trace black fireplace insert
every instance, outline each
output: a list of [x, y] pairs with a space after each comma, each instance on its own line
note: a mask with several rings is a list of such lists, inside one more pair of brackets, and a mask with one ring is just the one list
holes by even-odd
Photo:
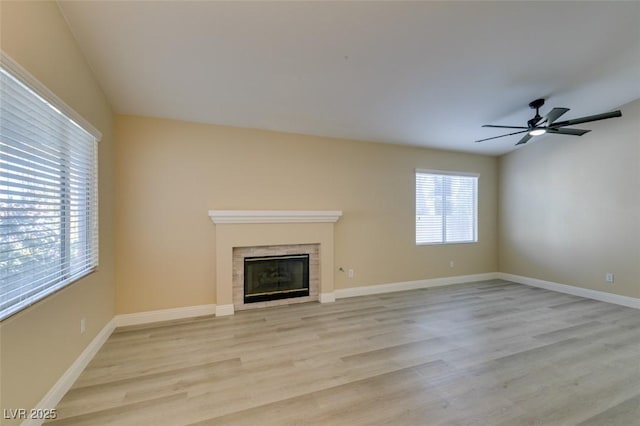
[[244, 303], [249, 303], [308, 296], [309, 294], [309, 254], [294, 254], [292, 255], [264, 256], [248, 257], [244, 258]]

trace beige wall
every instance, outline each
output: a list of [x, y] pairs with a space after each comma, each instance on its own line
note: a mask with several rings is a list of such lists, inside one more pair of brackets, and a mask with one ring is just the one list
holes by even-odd
[[[206, 213], [211, 209], [341, 210], [345, 213], [335, 226], [335, 288], [341, 288], [497, 271], [496, 213], [497, 209], [497, 160], [491, 157], [381, 144], [127, 116], [116, 116], [117, 190], [116, 238], [117, 244], [116, 313], [125, 313], [215, 303], [215, 227]], [[480, 173], [479, 218], [479, 243], [441, 246], [416, 246], [414, 242], [414, 168], [436, 168]], [[355, 278], [349, 279], [336, 269], [340, 267], [355, 269]], [[449, 268], [449, 260], [455, 260], [455, 268]]]
[[[591, 133], [579, 138], [557, 136], [539, 140], [500, 159], [499, 262], [500, 271], [570, 285], [640, 298], [640, 100], [622, 107], [624, 117], [580, 126], [592, 129]], [[615, 284], [603, 283], [606, 272], [615, 273]]]
[[[55, 3], [51, 2], [13, 2], [1, 1], [0, 6], [1, 21], [0, 46], [4, 51], [102, 132], [103, 138], [99, 145], [100, 171], [100, 262], [99, 271], [2, 322], [0, 326], [0, 395], [2, 408], [31, 408], [38, 402], [73, 362], [92, 339], [114, 315], [113, 194], [113, 146], [111, 110], [84, 60]], [[86, 318], [86, 333], [80, 334], [80, 318]]]

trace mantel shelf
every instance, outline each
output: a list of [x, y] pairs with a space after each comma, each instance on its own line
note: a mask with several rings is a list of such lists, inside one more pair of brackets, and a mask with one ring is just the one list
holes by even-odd
[[342, 215], [342, 211], [323, 210], [319, 211], [303, 210], [224, 210], [210, 210], [208, 213], [214, 224], [239, 224], [272, 223], [335, 223]]

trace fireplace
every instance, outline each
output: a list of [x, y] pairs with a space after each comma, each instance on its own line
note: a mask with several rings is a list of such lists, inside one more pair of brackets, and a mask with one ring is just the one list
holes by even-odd
[[284, 255], [244, 257], [244, 303], [250, 303], [309, 296], [309, 254], [288, 254]]
[[[215, 282], [216, 316], [233, 315], [235, 311], [315, 301], [326, 303], [335, 301], [334, 286], [334, 224], [342, 215], [342, 211], [246, 210], [210, 210], [209, 215], [215, 226], [215, 264], [216, 278]], [[244, 258], [300, 254], [309, 254], [309, 295], [307, 296], [252, 303], [244, 303]]]

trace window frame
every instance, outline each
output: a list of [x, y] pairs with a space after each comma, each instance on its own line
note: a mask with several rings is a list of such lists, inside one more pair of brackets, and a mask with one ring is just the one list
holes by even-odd
[[[17, 302], [9, 305], [0, 311], [0, 322], [20, 312], [39, 301], [44, 300], [61, 289], [96, 271], [99, 264], [99, 199], [98, 186], [99, 176], [98, 159], [99, 143], [102, 138], [102, 133], [92, 125], [4, 52], [0, 50], [0, 65], [9, 76], [17, 81], [34, 95], [76, 126], [83, 130], [87, 135], [93, 138], [91, 150], [93, 159], [89, 162], [93, 165], [84, 176], [87, 187], [92, 187], [92, 192], [86, 194], [86, 198], [79, 198], [87, 202], [92, 201], [91, 205], [82, 210], [86, 220], [77, 231], [70, 231], [70, 221], [65, 220], [72, 212], [69, 196], [71, 191], [70, 180], [61, 177], [61, 181], [65, 181], [60, 190], [62, 210], [69, 210], [65, 213], [59, 213], [56, 217], [60, 218], [60, 234], [67, 234], [60, 241], [60, 254], [61, 258], [59, 271], [60, 277], [56, 280], [49, 280], [47, 285], [42, 284], [43, 289], [31, 288], [23, 293], [19, 293], [21, 299]], [[78, 232], [83, 236], [80, 242], [84, 247], [82, 252], [87, 262], [86, 266], [78, 270], [77, 265], [78, 259], [70, 256], [70, 245], [74, 244], [71, 236], [73, 232]], [[71, 155], [75, 155], [75, 148], [57, 158], [62, 162], [68, 162]], [[68, 173], [71, 169], [62, 168], [61, 173]], [[68, 141], [61, 133], [60, 141]], [[87, 254], [93, 254], [91, 263]], [[4, 290], [0, 290], [0, 295], [4, 295]], [[9, 302], [10, 297], [1, 303]]]
[[[414, 239], [416, 246], [436, 246], [460, 244], [474, 244], [479, 242], [478, 217], [478, 198], [480, 177], [480, 173], [432, 169], [426, 169], [416, 168], [414, 171]], [[418, 242], [418, 216], [417, 212], [418, 204], [418, 174], [424, 174], [438, 176], [463, 177], [476, 178], [473, 196], [473, 239], [466, 241], [446, 241], [446, 226], [442, 226], [442, 239], [438, 242]], [[441, 215], [444, 219], [445, 214]]]

